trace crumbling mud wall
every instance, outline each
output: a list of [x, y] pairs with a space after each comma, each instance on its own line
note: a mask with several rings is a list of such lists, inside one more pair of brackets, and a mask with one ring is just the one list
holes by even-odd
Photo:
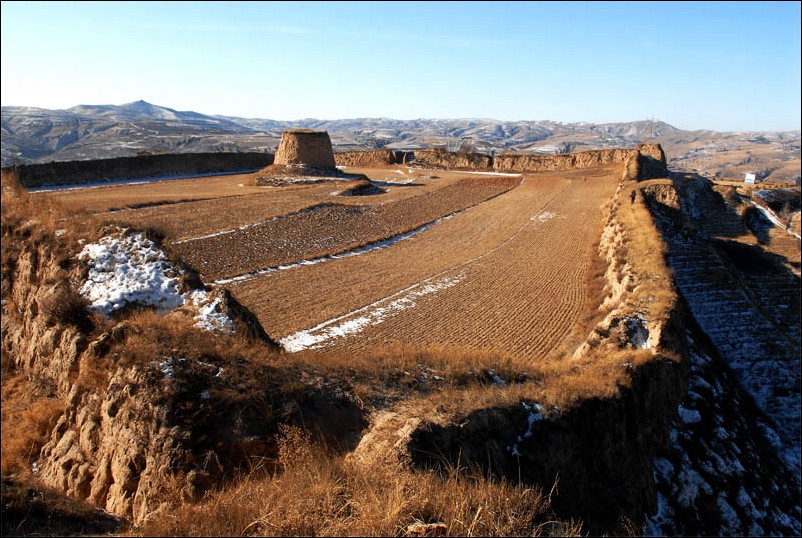
[[640, 144], [634, 149], [613, 149], [597, 150], [557, 155], [537, 155], [510, 153], [496, 156], [493, 162], [493, 167], [498, 171], [537, 172], [549, 172], [592, 167], [613, 163], [625, 163], [634, 157], [638, 160], [638, 179], [644, 179], [654, 177], [665, 177], [667, 172], [665, 155], [662, 148], [659, 144]]
[[556, 155], [541, 155], [517, 153], [502, 154], [495, 157], [479, 153], [455, 153], [440, 149], [417, 150], [408, 152], [384, 150], [360, 152], [346, 152], [334, 155], [337, 166], [375, 166], [412, 163], [416, 166], [447, 169], [510, 172], [551, 172], [598, 166], [613, 163], [628, 164], [632, 169], [633, 177], [640, 179], [663, 177], [667, 174], [666, 159], [663, 149], [659, 144], [641, 144], [633, 149], [606, 149]]
[[24, 165], [18, 165], [7, 168], [16, 170], [20, 183], [27, 188], [34, 188], [49, 185], [67, 185], [131, 179], [227, 172], [241, 172], [256, 171], [273, 163], [274, 155], [267, 153], [185, 153], [181, 154], [147, 155], [85, 161], [71, 161]]
[[289, 166], [300, 165], [319, 168], [335, 168], [335, 161], [331, 141], [326, 131], [299, 130], [282, 131], [282, 136], [275, 156], [274, 165], [279, 166]]
[[428, 149], [414, 152], [414, 161], [417, 166], [439, 168], [467, 170], [491, 170], [493, 166], [493, 157], [484, 154], [476, 153], [456, 153], [450, 152], [440, 149]]
[[405, 152], [399, 152], [388, 150], [377, 150], [375, 151], [363, 151], [343, 152], [334, 154], [335, 162], [337, 166], [354, 166], [363, 167], [380, 166], [394, 164], [400, 164], [404, 162], [404, 155], [398, 155]]

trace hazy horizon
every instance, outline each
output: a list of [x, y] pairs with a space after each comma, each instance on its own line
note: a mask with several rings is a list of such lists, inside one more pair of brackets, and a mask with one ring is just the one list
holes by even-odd
[[79, 105], [120, 105], [141, 100], [178, 111], [281, 121], [385, 118], [398, 120], [435, 119], [491, 119], [501, 121], [552, 121], [560, 123], [621, 123], [654, 119], [684, 130], [708, 130], [724, 132], [775, 132], [800, 130], [800, 2], [491, 2], [330, 2], [228, 3], [124, 2], [2, 2], [2, 87], [0, 105], [64, 110]]

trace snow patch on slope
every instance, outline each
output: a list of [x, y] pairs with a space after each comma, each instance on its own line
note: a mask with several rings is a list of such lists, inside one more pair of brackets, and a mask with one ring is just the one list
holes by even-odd
[[178, 307], [187, 306], [196, 311], [196, 326], [208, 331], [233, 332], [235, 323], [221, 310], [220, 299], [212, 299], [204, 290], [194, 290], [182, 294], [179, 289], [179, 280], [183, 272], [171, 262], [159, 248], [141, 232], [123, 233], [102, 237], [97, 243], [86, 244], [77, 259], [87, 262], [89, 267], [87, 279], [79, 289], [79, 293], [90, 301], [90, 309], [107, 316], [131, 304], [155, 307], [159, 313], [164, 314]]

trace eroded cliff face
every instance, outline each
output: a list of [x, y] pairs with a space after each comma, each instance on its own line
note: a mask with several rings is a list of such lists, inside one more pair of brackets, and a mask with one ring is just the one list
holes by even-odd
[[333, 446], [352, 447], [366, 422], [348, 386], [340, 381], [286, 372], [225, 350], [249, 340], [255, 353], [269, 356], [275, 348], [256, 320], [223, 289], [212, 295], [229, 317], [237, 322], [237, 336], [207, 333], [193, 327], [192, 315], [179, 309], [163, 316], [148, 312], [115, 320], [87, 313], [87, 302], [75, 291], [86, 271], [71, 248], [33, 220], [18, 227], [3, 225], [3, 247], [8, 251], [3, 263], [2, 351], [28, 378], [47, 385], [66, 404], [35, 464], [35, 471], [44, 483], [138, 524], [177, 499], [199, 500], [208, 489], [231, 479], [253, 458], [276, 459], [278, 424], [302, 425]]

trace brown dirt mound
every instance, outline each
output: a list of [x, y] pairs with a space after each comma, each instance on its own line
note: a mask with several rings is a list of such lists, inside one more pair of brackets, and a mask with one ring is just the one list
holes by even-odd
[[340, 193], [340, 196], [367, 196], [383, 194], [387, 192], [387, 191], [374, 184], [369, 180], [365, 180], [355, 186]]

